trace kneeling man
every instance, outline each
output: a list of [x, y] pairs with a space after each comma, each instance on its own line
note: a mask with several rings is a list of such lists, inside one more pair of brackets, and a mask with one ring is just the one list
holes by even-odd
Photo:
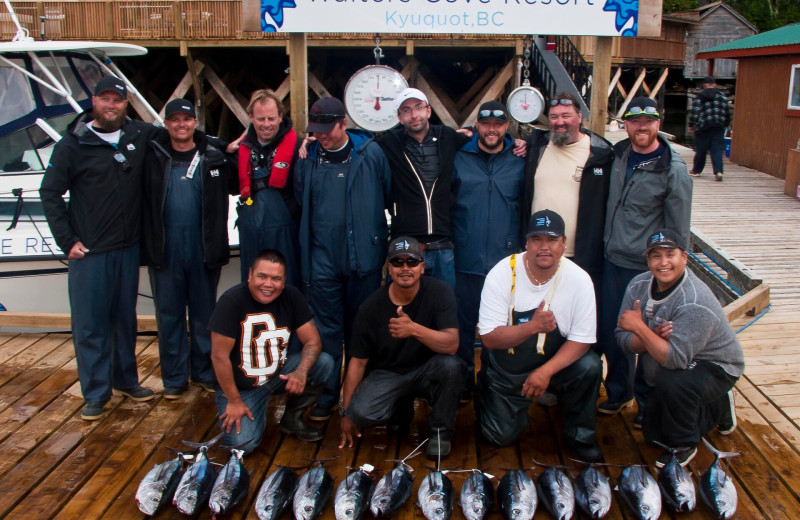
[[529, 425], [529, 407], [533, 399], [548, 391], [557, 395], [563, 418], [565, 444], [576, 451], [581, 460], [596, 461], [603, 457], [595, 441], [596, 421], [595, 404], [601, 379], [601, 361], [589, 346], [596, 341], [596, 327], [594, 289], [589, 275], [563, 255], [566, 247], [565, 226], [561, 216], [550, 210], [541, 210], [531, 216], [526, 237], [526, 252], [502, 259], [487, 275], [481, 297], [479, 331], [483, 345], [482, 366], [477, 378], [476, 411], [481, 433], [487, 441], [497, 445], [506, 445], [516, 441]]
[[[225, 433], [223, 443], [231, 447], [245, 444], [242, 448], [247, 454], [259, 446], [266, 424], [266, 414], [269, 396], [284, 390], [290, 394], [279, 427], [282, 432], [294, 435], [302, 441], [315, 442], [323, 437], [321, 432], [306, 425], [302, 418], [305, 409], [315, 402], [334, 367], [330, 356], [321, 352], [321, 342], [308, 305], [297, 288], [286, 286], [286, 259], [279, 251], [266, 249], [256, 256], [250, 269], [247, 282], [236, 285], [221, 295], [209, 322], [212, 344], [212, 360], [219, 387], [216, 396], [221, 426]], [[297, 354], [288, 354], [291, 335], [295, 333], [302, 344], [302, 351]]]
[[[723, 435], [731, 434], [736, 426], [732, 389], [744, 369], [743, 351], [718, 301], [710, 289], [687, 268], [687, 240], [674, 230], [664, 229], [651, 236], [644, 251], [650, 272], [637, 275], [628, 285], [621, 308], [616, 335], [619, 347], [639, 354], [649, 392], [642, 428], [645, 440], [649, 443], [656, 441], [668, 447], [680, 450], [676, 456], [683, 467], [695, 456], [700, 437], [717, 427]], [[655, 466], [661, 468], [669, 461], [670, 453], [666, 452], [657, 459]]]
[[[341, 447], [352, 446], [354, 437], [359, 436], [358, 428], [398, 421], [398, 416], [403, 415], [411, 398], [425, 397], [432, 407], [428, 423], [428, 442], [426, 453], [429, 458], [449, 456], [459, 397], [466, 380], [466, 366], [456, 354], [458, 346], [458, 322], [454, 293], [447, 283], [422, 275], [425, 269], [422, 246], [415, 238], [399, 237], [391, 242], [388, 255], [388, 268], [392, 281], [372, 294], [361, 304], [355, 321], [350, 350], [350, 358], [343, 386]], [[410, 422], [407, 412], [403, 419]]]

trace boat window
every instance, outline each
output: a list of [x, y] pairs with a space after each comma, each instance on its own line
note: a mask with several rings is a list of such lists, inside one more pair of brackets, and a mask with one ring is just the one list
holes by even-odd
[[[55, 67], [52, 57], [48, 57], [42, 56], [41, 59], [43, 64], [53, 73], [55, 77], [61, 80], [61, 76], [56, 72], [59, 68], [65, 79], [70, 92], [77, 102], [88, 98], [88, 94], [77, 78], [66, 57], [60, 56], [55, 56]], [[64, 97], [43, 86], [39, 86], [42, 98], [46, 106], [59, 105], [67, 103]], [[45, 77], [38, 64], [33, 63], [33, 73], [38, 77]], [[85, 70], [90, 70], [91, 63], [76, 59], [75, 62], [81, 62]], [[98, 70], [95, 64], [95, 70]]]
[[[23, 74], [17, 70], [6, 66], [0, 66], [0, 126], [4, 125], [30, 113], [36, 108], [29, 82]], [[24, 61], [17, 59], [12, 59], [11, 61], [24, 68]]]
[[[54, 142], [48, 135], [37, 126], [33, 125], [0, 138], [0, 172], [22, 172], [32, 170], [44, 170], [49, 160]], [[47, 120], [56, 130], [63, 134], [70, 120], [75, 117], [73, 113]]]
[[[20, 221], [25, 222], [29, 222], [29, 216], [36, 222], [42, 222], [46, 221], [41, 200], [25, 197], [23, 193], [23, 208], [20, 215]], [[11, 223], [17, 207], [17, 203], [16, 199], [8, 199], [4, 193], [0, 201], [0, 224], [3, 230], [8, 227], [6, 223]], [[32, 195], [38, 197], [38, 194]]]

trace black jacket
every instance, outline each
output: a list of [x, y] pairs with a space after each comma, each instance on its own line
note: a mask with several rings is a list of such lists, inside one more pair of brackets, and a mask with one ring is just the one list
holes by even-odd
[[431, 125], [431, 131], [439, 144], [439, 158], [441, 171], [432, 189], [430, 200], [426, 195], [422, 179], [413, 171], [405, 154], [405, 139], [409, 138], [402, 127], [393, 129], [385, 133], [378, 141], [388, 159], [392, 175], [392, 196], [393, 204], [391, 210], [392, 219], [391, 236], [395, 237], [407, 235], [417, 237], [432, 235], [451, 237], [450, 208], [453, 201], [451, 186], [455, 153], [458, 149], [469, 141], [468, 137], [462, 136], [452, 129], [441, 125]]
[[[590, 155], [583, 169], [579, 191], [578, 215], [575, 242], [575, 253], [572, 260], [591, 275], [594, 280], [599, 278], [602, 272], [604, 260], [603, 247], [603, 235], [607, 200], [609, 191], [610, 173], [614, 158], [612, 146], [607, 140], [583, 128], [582, 132], [590, 137]], [[531, 213], [531, 208], [534, 195], [534, 179], [540, 159], [549, 142], [549, 131], [535, 130], [526, 140], [528, 149], [523, 203], [521, 207], [521, 223], [526, 232]]]
[[[91, 252], [104, 252], [127, 247], [137, 243], [140, 237], [142, 196], [142, 172], [148, 143], [159, 129], [146, 123], [126, 119], [122, 126], [118, 149], [103, 140], [85, 126], [93, 119], [90, 110], [78, 115], [68, 127], [66, 134], [56, 145], [43, 178], [40, 195], [47, 220], [54, 238], [64, 254], [68, 255], [74, 244], [79, 241]], [[124, 163], [114, 159], [118, 151], [125, 157]], [[68, 205], [62, 197], [67, 191], [71, 192]]]
[[[209, 143], [209, 139], [203, 132], [195, 131], [194, 141], [200, 154], [200, 161], [196, 171], [202, 174], [202, 231], [204, 263], [209, 270], [227, 264], [230, 255], [228, 234], [229, 196], [238, 193], [238, 181], [233, 164], [225, 153]], [[163, 267], [165, 239], [164, 210], [167, 188], [172, 162], [169, 137], [166, 131], [162, 131], [150, 144], [147, 155], [146, 169], [144, 176], [144, 205], [142, 246], [143, 262], [157, 269]], [[220, 148], [224, 143], [214, 141]]]

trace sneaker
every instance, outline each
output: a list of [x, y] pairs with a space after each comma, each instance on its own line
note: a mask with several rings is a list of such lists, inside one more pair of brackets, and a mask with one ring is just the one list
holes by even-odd
[[619, 413], [623, 409], [632, 406], [634, 402], [633, 398], [625, 401], [612, 401], [608, 400], [604, 401], [597, 407], [597, 412], [608, 415], [613, 415]]
[[169, 400], [174, 400], [179, 399], [187, 390], [186, 386], [180, 387], [164, 386], [163, 397]]
[[308, 420], [316, 422], [323, 422], [328, 420], [331, 416], [331, 408], [325, 406], [319, 405], [315, 405], [312, 409], [308, 416]]
[[718, 172], [714, 174], [715, 178], [716, 181], [721, 182], [723, 181], [723, 174], [720, 172]]
[[103, 414], [105, 403], [103, 402], [87, 402], [81, 413], [81, 418], [88, 421], [93, 421], [99, 419]]
[[451, 449], [451, 444], [449, 440], [441, 439], [434, 437], [430, 437], [427, 444], [426, 455], [428, 459], [432, 460], [443, 459], [449, 456]]
[[633, 428], [641, 430], [643, 426], [643, 412], [639, 411], [636, 415], [633, 420]]
[[701, 174], [700, 173], [696, 173], [692, 171], [689, 171], [689, 175], [693, 177], [700, 177]]
[[[675, 455], [680, 466], [684, 467], [693, 459], [697, 452], [697, 447], [693, 447], [677, 452]], [[659, 469], [663, 468], [668, 463], [672, 456], [672, 452], [666, 449], [658, 458], [655, 463], [655, 467]]]
[[138, 385], [134, 387], [126, 389], [113, 389], [112, 391], [113, 395], [124, 396], [136, 401], [148, 401], [154, 398], [155, 395], [153, 390]]
[[721, 435], [729, 435], [735, 431], [737, 427], [737, 423], [735, 406], [734, 393], [732, 389], [728, 393], [728, 405], [725, 409], [718, 425], [717, 426], [718, 430]]
[[603, 460], [603, 454], [596, 442], [588, 443], [581, 442], [564, 437], [564, 442], [567, 447], [575, 451], [579, 459], [586, 462], [598, 462]]

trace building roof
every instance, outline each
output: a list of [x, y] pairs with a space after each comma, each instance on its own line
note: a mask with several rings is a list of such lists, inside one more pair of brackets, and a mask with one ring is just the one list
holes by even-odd
[[696, 18], [694, 19], [702, 20], [718, 9], [722, 9], [728, 12], [742, 24], [751, 29], [755, 34], [759, 30], [746, 18], [730, 6], [725, 3], [721, 0], [718, 1], [710, 3], [688, 11], [682, 11], [671, 13], [674, 16], [683, 17], [689, 19]]
[[719, 58], [735, 58], [790, 54], [800, 54], [800, 23], [795, 23], [784, 27], [713, 47], [697, 53], [697, 57], [702, 59]]

